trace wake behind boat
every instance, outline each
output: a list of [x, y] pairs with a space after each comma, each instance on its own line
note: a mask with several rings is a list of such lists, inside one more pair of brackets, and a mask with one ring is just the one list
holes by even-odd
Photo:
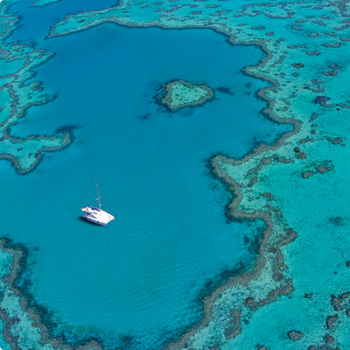
[[108, 212], [101, 209], [101, 204], [100, 200], [101, 198], [103, 202], [102, 196], [98, 187], [97, 183], [96, 181], [96, 185], [99, 197], [95, 200], [97, 200], [99, 204], [99, 208], [89, 206], [81, 209], [84, 213], [83, 218], [89, 221], [100, 225], [107, 226], [107, 225], [110, 221], [115, 220], [114, 216], [108, 213]]

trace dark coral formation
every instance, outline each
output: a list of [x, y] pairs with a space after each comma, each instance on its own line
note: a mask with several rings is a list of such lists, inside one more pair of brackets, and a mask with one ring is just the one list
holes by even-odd
[[291, 65], [295, 68], [300, 69], [298, 68], [303, 68], [304, 66], [304, 64], [302, 63], [294, 63]]
[[218, 87], [217, 90], [219, 92], [228, 94], [232, 96], [233, 94], [234, 96], [233, 92], [231, 92], [229, 88], [225, 87]]
[[311, 177], [316, 173], [312, 171], [307, 171], [302, 173], [302, 177], [303, 179], [307, 179]]
[[319, 104], [323, 107], [328, 107], [331, 106], [327, 104], [327, 101], [331, 100], [330, 99], [330, 98], [326, 96], [317, 96], [315, 100], [315, 104]]
[[288, 335], [289, 339], [293, 341], [297, 341], [301, 339], [304, 335], [302, 332], [294, 330], [290, 331], [289, 330]]
[[333, 144], [336, 145], [343, 143], [343, 139], [341, 137], [337, 137], [333, 138], [329, 137], [326, 139]]

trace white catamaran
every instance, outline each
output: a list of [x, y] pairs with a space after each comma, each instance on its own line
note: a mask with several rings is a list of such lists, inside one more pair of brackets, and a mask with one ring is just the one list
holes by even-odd
[[[98, 208], [90, 206], [80, 209], [85, 213], [82, 217], [87, 220], [96, 224], [107, 226], [107, 225], [110, 221], [115, 220], [114, 216], [108, 213], [108, 212], [101, 209], [101, 204], [100, 200], [101, 198], [104, 205], [104, 202], [101, 193], [97, 184], [96, 180], [95, 179], [98, 194], [98, 198], [95, 200], [97, 200], [99, 204], [99, 208]], [[106, 209], [105, 205], [104, 206]]]

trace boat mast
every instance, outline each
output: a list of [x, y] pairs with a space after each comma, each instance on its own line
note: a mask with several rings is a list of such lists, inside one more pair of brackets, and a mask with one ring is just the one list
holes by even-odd
[[98, 201], [99, 205], [99, 210], [101, 210], [101, 206], [100, 199], [102, 197], [99, 196], [96, 200]]
[[96, 178], [95, 177], [95, 181], [99, 197], [97, 199], [99, 203], [99, 208], [101, 211], [101, 206], [100, 199], [101, 199], [105, 209], [106, 209], [107, 214], [108, 213], [101, 193], [98, 186]]

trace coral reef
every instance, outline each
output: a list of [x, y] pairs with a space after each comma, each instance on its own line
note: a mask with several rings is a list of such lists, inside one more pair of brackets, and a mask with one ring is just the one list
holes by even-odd
[[[263, 219], [268, 226], [261, 241], [255, 268], [233, 277], [204, 300], [205, 310], [203, 319], [174, 343], [168, 345], [168, 349], [253, 348], [281, 349], [292, 342], [293, 349], [345, 349], [350, 345], [349, 332], [334, 332], [338, 326], [345, 328], [349, 312], [343, 305], [348, 296], [343, 294], [350, 280], [349, 270], [345, 263], [349, 258], [347, 247], [349, 243], [347, 203], [350, 199], [350, 183], [347, 179], [349, 153], [347, 145], [350, 123], [347, 117], [350, 102], [347, 91], [349, 42], [348, 7], [344, 2], [312, 1], [255, 3], [220, 1], [197, 1], [190, 4], [180, 1], [146, 3], [148, 2], [127, 0], [119, 5], [108, 9], [69, 16], [51, 29], [50, 37], [72, 34], [105, 23], [142, 27], [158, 26], [164, 28], [210, 28], [226, 36], [231, 44], [257, 45], [267, 54], [258, 66], [245, 68], [245, 73], [268, 81], [271, 85], [256, 94], [267, 101], [267, 107], [263, 112], [265, 116], [279, 123], [293, 124], [293, 131], [287, 133], [272, 145], [260, 145], [242, 159], [233, 159], [219, 154], [212, 159], [213, 172], [236, 194], [233, 202], [228, 206], [229, 214], [237, 220]], [[17, 84], [9, 83], [12, 88], [0, 91], [19, 102]], [[22, 86], [22, 95], [30, 87], [33, 94], [37, 92], [32, 84]], [[33, 165], [17, 160], [23, 170], [28, 169]], [[48, 56], [33, 50], [31, 54], [46, 60]], [[17, 308], [16, 313], [25, 318], [25, 309]], [[342, 295], [332, 298], [333, 307], [329, 302], [329, 294]], [[339, 225], [334, 224], [336, 217], [344, 218]], [[3, 318], [8, 327], [14, 328], [9, 319]], [[29, 106], [28, 102], [15, 110], [22, 110]], [[46, 97], [35, 101], [38, 103], [48, 102]], [[15, 120], [22, 115], [15, 112]], [[298, 333], [287, 333], [297, 328]], [[291, 342], [290, 337], [300, 339]]]
[[166, 92], [166, 96], [162, 99], [161, 103], [165, 105], [171, 111], [173, 111], [190, 106], [192, 107], [201, 105], [206, 102], [213, 98], [213, 92], [211, 88], [205, 85], [194, 85], [188, 82], [181, 80], [173, 81], [164, 85]]
[[30, 172], [37, 166], [44, 153], [60, 150], [68, 146], [73, 141], [73, 136], [71, 132], [48, 136], [33, 135], [26, 138], [12, 137], [10, 131], [11, 127], [18, 123], [20, 119], [25, 117], [28, 109], [33, 106], [38, 106], [50, 102], [55, 96], [44, 93], [40, 82], [33, 81], [28, 82], [34, 75], [35, 68], [44, 63], [53, 56], [53, 54], [15, 41], [11, 42], [9, 37], [18, 24], [18, 18], [14, 15], [8, 14], [8, 7], [16, 1], [5, 1], [0, 6], [0, 16], [1, 20], [0, 35], [1, 46], [0, 51], [1, 56], [0, 61], [1, 72], [0, 79], [0, 94], [1, 98], [0, 111], [0, 159], [7, 159], [12, 163], [18, 173], [23, 174]]

